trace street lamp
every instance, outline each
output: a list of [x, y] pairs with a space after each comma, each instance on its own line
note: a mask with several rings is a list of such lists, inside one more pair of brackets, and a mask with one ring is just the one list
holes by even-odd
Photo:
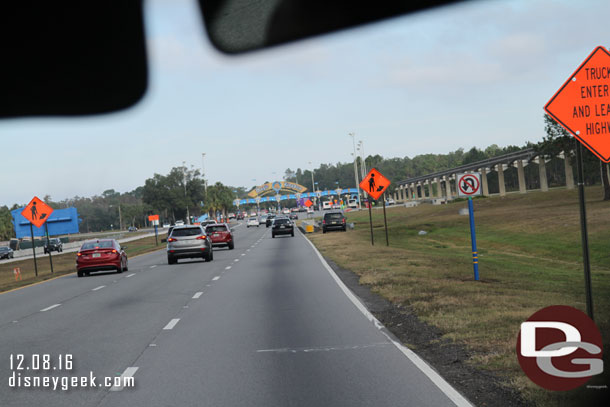
[[[116, 206], [118, 206], [119, 218], [119, 230], [121, 230], [123, 229], [122, 222], [121, 207], [120, 203]], [[110, 208], [114, 207], [114, 205], [109, 205]], [[111, 230], [112, 228], [112, 223], [111, 225]]]
[[352, 139], [353, 143], [353, 152], [354, 164], [355, 180], [358, 197], [358, 209], [361, 209], [361, 204], [360, 193], [359, 184], [358, 171], [356, 157], [355, 133], [349, 133], [349, 135]]
[[[187, 201], [186, 179], [186, 164], [184, 160], [183, 162], [183, 181], [184, 189], [185, 201]], [[190, 218], [189, 213], [188, 202], [184, 202], [186, 203], [186, 224], [190, 224]]]
[[207, 198], [207, 181], [205, 175], [205, 167], [204, 163], [205, 153], [202, 153], [202, 175], [204, 183], [204, 188], [206, 196]]

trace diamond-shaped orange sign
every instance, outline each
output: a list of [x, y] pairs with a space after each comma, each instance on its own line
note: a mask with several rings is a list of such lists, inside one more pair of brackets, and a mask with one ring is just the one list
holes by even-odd
[[610, 54], [606, 48], [600, 46], [595, 49], [568, 79], [545, 106], [544, 110], [604, 162], [610, 162]]
[[159, 220], [159, 216], [158, 214], [156, 215], [150, 215], [148, 216], [148, 220], [152, 222], [153, 221], [157, 221]]
[[388, 187], [390, 185], [390, 181], [385, 177], [377, 170], [374, 168], [369, 171], [369, 172], [362, 181], [359, 185], [369, 196], [376, 200], [381, 196]]
[[306, 200], [308, 201], [305, 201], [304, 205], [309, 208], [310, 207], [313, 205], [312, 201], [308, 199]]
[[21, 214], [35, 226], [39, 228], [47, 221], [50, 215], [53, 211], [53, 209], [45, 203], [35, 196], [30, 202], [24, 209]]

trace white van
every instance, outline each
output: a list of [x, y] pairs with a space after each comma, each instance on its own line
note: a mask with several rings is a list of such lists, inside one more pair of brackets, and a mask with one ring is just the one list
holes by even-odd
[[322, 209], [324, 210], [328, 210], [332, 209], [332, 202], [330, 201], [326, 201], [322, 202]]
[[356, 199], [350, 199], [348, 202], [348, 207], [351, 208], [357, 208], [358, 206], [358, 200]]

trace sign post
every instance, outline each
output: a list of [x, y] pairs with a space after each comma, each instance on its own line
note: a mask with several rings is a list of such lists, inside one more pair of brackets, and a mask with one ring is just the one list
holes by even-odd
[[481, 191], [480, 187], [481, 183], [481, 177], [480, 173], [469, 173], [465, 174], [459, 174], [457, 178], [458, 194], [460, 196], [468, 196], [469, 219], [471, 236], [471, 243], [473, 260], [474, 280], [479, 282], [478, 261], [478, 251], [476, 241], [476, 234], [474, 218], [474, 211], [473, 207], [472, 196], [481, 195]]
[[[36, 259], [34, 235], [33, 230], [33, 226], [40, 228], [44, 224], [45, 224], [53, 210], [52, 208], [35, 196], [20, 214], [30, 222], [30, 229], [32, 242], [32, 246], [35, 270], [35, 275], [38, 276], [37, 262]], [[49, 253], [51, 265], [51, 272], [53, 272], [52, 262], [50, 253]], [[48, 228], [47, 230], [47, 240], [48, 238]]]
[[385, 193], [382, 195], [383, 205], [384, 224], [385, 228], [386, 246], [389, 246], [388, 233], [387, 223], [386, 212], [386, 206]]
[[[379, 172], [376, 168], [372, 168], [359, 185], [366, 193], [368, 197], [377, 200], [383, 194], [390, 184], [390, 181]], [[370, 199], [368, 199], [369, 214], [371, 237], [371, 244], [374, 245], [374, 239], [372, 221], [372, 212]], [[386, 238], [386, 244], [389, 245], [388, 238], [387, 223], [385, 215], [385, 199], [383, 199], [384, 211], [384, 219]]]
[[587, 314], [593, 320], [593, 307], [591, 283], [586, 213], [582, 161], [582, 144], [595, 154], [603, 162], [610, 163], [610, 123], [607, 118], [610, 114], [610, 104], [608, 100], [610, 96], [610, 52], [605, 48], [598, 45], [572, 74], [544, 107], [545, 112], [555, 120], [579, 141], [576, 146], [577, 175], [579, 194], [579, 204], [581, 224], [581, 233]]
[[[49, 248], [49, 238], [48, 225], [45, 221], [45, 228], [47, 244], [47, 248]], [[50, 265], [51, 269], [51, 273], [53, 274], [53, 267], [51, 251], [47, 249], [47, 252], [49, 256]]]
[[155, 244], [157, 247], [158, 243], [158, 229], [159, 219], [159, 215], [150, 215], [149, 214], [148, 219], [154, 225], [155, 233]]

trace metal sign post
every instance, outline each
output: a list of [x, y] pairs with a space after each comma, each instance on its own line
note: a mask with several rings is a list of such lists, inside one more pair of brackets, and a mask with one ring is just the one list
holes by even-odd
[[[371, 242], [374, 246], [372, 219], [372, 204], [371, 200], [373, 199], [377, 200], [385, 191], [390, 186], [390, 181], [379, 172], [376, 168], [372, 168], [359, 184], [359, 187], [366, 193], [367, 199], [367, 203], [369, 207], [369, 214], [371, 234]], [[387, 226], [387, 221], [386, 224], [386, 242], [388, 245]], [[385, 221], [385, 198], [384, 200], [384, 223]]]
[[583, 256], [584, 275], [585, 285], [586, 308], [588, 316], [594, 321], [592, 293], [589, 251], [586, 213], [583, 169], [582, 160], [582, 147], [580, 142], [576, 139], [577, 180], [578, 188], [580, 213], [581, 229], [581, 236]]
[[35, 246], [34, 238], [33, 227], [32, 223], [30, 221], [31, 239], [33, 254], [34, 263], [35, 271], [35, 276], [38, 276], [37, 261], [36, 259]]
[[371, 244], [374, 245], [373, 225], [372, 222], [372, 212], [370, 199], [371, 198], [367, 199], [367, 204], [369, 211], [370, 228], [371, 238]]
[[53, 273], [53, 266], [52, 259], [51, 250], [49, 250], [50, 247], [48, 227], [48, 225], [45, 221], [45, 228], [47, 243], [47, 252], [49, 256], [50, 265], [51, 269], [51, 273]]
[[473, 260], [474, 277], [475, 281], [479, 281], [478, 264], [478, 254], [476, 242], [476, 235], [474, 217], [474, 213], [473, 206], [472, 197], [469, 197], [468, 200], [469, 214], [471, 237], [471, 241]]
[[383, 206], [384, 224], [385, 228], [386, 246], [389, 246], [388, 233], [387, 221], [386, 214], [386, 210], [385, 191], [383, 195], [382, 193]]

